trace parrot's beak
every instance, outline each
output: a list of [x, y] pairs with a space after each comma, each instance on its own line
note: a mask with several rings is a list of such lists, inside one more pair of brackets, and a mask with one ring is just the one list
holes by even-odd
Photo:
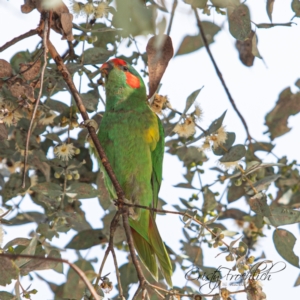
[[107, 78], [109, 73], [113, 68], [114, 67], [112, 63], [109, 61], [105, 63], [101, 66], [100, 71], [101, 75], [106, 78]]

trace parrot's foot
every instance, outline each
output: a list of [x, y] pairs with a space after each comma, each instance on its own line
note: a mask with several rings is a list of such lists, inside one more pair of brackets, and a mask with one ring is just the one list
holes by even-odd
[[[138, 218], [138, 214], [135, 212], [133, 207], [129, 206], [128, 210], [129, 214], [129, 215], [133, 220], [137, 220]], [[127, 203], [132, 204], [132, 202], [127, 199], [126, 198], [124, 202]]]
[[99, 126], [98, 126], [97, 122], [93, 119], [91, 119], [83, 121], [80, 125], [81, 128], [85, 128], [92, 127], [96, 130], [94, 131], [98, 131]]

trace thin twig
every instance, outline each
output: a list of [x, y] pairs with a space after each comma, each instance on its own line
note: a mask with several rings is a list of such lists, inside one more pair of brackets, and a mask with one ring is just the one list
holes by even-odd
[[72, 263], [71, 263], [67, 260], [58, 258], [50, 257], [44, 257], [31, 255], [19, 254], [14, 254], [0, 253], [0, 257], [6, 257], [12, 259], [22, 258], [26, 258], [38, 260], [42, 260], [58, 262], [67, 264], [75, 271], [85, 284], [95, 299], [100, 300], [100, 296], [99, 296], [91, 283], [84, 273], [79, 267]]
[[22, 40], [26, 38], [34, 35], [37, 34], [37, 29], [33, 29], [29, 31], [17, 37], [16, 37], [2, 46], [0, 48], [0, 52], [4, 51], [5, 50], [11, 46]]
[[168, 29], [167, 32], [167, 36], [169, 36], [171, 31], [172, 26], [175, 12], [175, 10], [178, 4], [178, 0], [174, 0], [171, 13], [171, 17], [169, 23]]
[[121, 282], [118, 265], [113, 243], [114, 235], [116, 229], [119, 221], [120, 213], [118, 210], [111, 222], [110, 227], [110, 234], [109, 243], [104, 255], [99, 271], [99, 276], [98, 276], [94, 285], [96, 287], [99, 283], [100, 278], [101, 280], [101, 276], [105, 263], [110, 252], [112, 253], [114, 263], [115, 267], [118, 284], [120, 298], [123, 299], [123, 291], [122, 287]]
[[28, 131], [27, 133], [25, 150], [24, 155], [24, 167], [23, 171], [22, 188], [25, 188], [26, 174], [26, 167], [28, 159], [28, 157], [29, 143], [32, 129], [35, 121], [35, 117], [39, 104], [43, 89], [44, 75], [47, 64], [47, 53], [48, 55], [47, 39], [48, 31], [50, 31], [50, 27], [48, 27], [48, 18], [49, 16], [47, 12], [46, 14], [44, 27], [43, 34], [43, 40], [44, 56], [44, 60], [41, 72], [40, 79], [40, 88], [33, 112]]
[[216, 72], [222, 84], [230, 102], [233, 108], [236, 112], [240, 119], [245, 129], [249, 143], [250, 145], [251, 143], [252, 137], [251, 137], [248, 126], [244, 118], [238, 109], [230, 92], [225, 82], [222, 74], [218, 66], [217, 65], [215, 60], [210, 50], [208, 42], [198, 13], [197, 8], [193, 8], [197, 21], [197, 23], [203, 42], [207, 52], [212, 62]]
[[[122, 215], [123, 219], [123, 224], [125, 231], [129, 248], [130, 252], [135, 254], [135, 250], [133, 240], [131, 233], [131, 229], [129, 223], [128, 217], [129, 213], [128, 208], [127, 206], [123, 206], [123, 211]], [[146, 280], [143, 274], [141, 267], [139, 263], [136, 255], [131, 255], [132, 261], [135, 266], [137, 273], [137, 274], [142, 290], [144, 290], [146, 282]]]

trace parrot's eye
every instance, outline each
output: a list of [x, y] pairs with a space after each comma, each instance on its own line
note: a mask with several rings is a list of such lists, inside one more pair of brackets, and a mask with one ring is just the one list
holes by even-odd
[[123, 71], [127, 72], [129, 70], [127, 66], [123, 66]]

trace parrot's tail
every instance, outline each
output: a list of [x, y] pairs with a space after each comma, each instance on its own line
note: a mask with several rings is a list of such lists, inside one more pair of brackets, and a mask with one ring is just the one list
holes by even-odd
[[171, 278], [172, 276], [172, 265], [168, 254], [164, 244], [162, 240], [155, 222], [153, 218], [152, 214], [150, 214], [149, 223], [149, 228], [148, 233], [150, 244], [136, 231], [131, 227], [134, 244], [139, 256], [143, 263], [147, 268], [156, 281], [158, 281], [158, 270], [157, 261], [158, 261], [160, 269], [165, 279], [170, 287], [173, 287]]

